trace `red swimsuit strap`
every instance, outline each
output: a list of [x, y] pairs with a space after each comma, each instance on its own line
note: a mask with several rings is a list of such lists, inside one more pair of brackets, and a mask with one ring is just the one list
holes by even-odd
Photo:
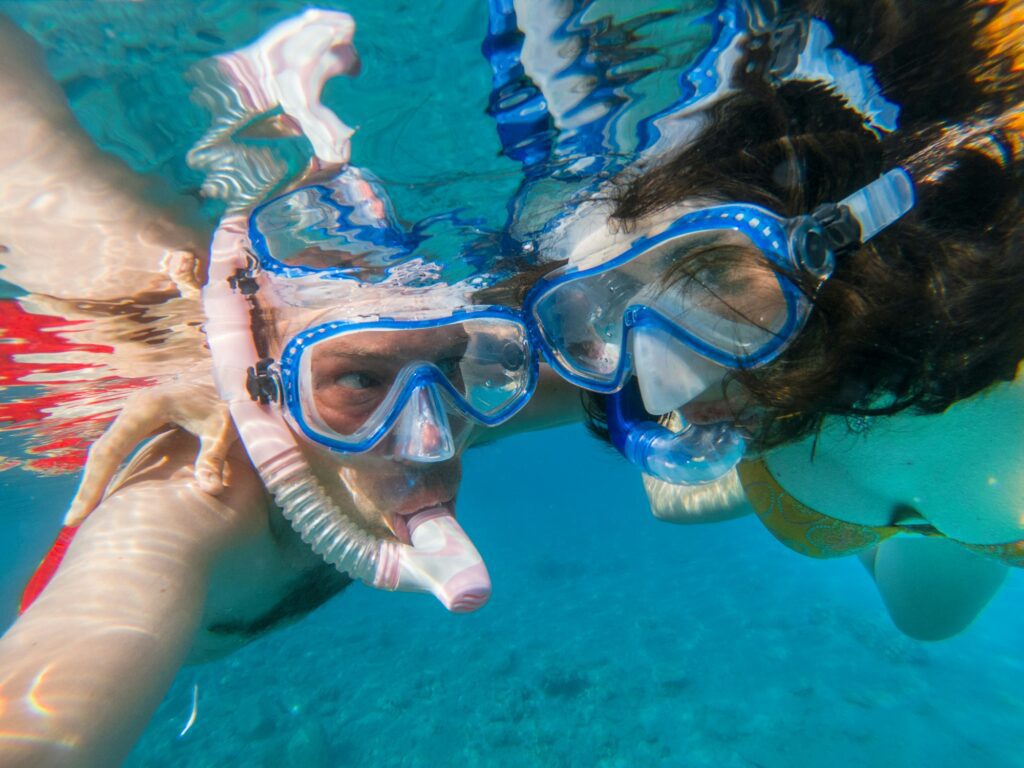
[[25, 611], [35, 600], [47, 585], [51, 579], [65, 556], [68, 547], [79, 529], [79, 526], [63, 526], [56, 540], [35, 571], [24, 589], [19, 607], [19, 615]]

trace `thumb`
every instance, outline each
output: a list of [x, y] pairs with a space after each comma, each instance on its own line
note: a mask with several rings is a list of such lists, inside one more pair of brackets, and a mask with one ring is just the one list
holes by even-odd
[[200, 435], [200, 445], [195, 464], [195, 476], [201, 491], [215, 496], [220, 494], [224, 487], [224, 467], [228, 451], [237, 438], [233, 425], [225, 409], [219, 422], [219, 428], [211, 432], [205, 432]]

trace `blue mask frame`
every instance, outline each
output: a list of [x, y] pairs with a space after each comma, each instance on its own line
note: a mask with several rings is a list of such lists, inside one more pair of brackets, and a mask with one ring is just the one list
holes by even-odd
[[[904, 170], [896, 168], [833, 206], [824, 206], [812, 215], [784, 218], [757, 205], [741, 203], [717, 205], [686, 213], [660, 233], [635, 239], [622, 254], [601, 265], [584, 269], [568, 267], [542, 278], [529, 293], [522, 309], [534, 332], [534, 338], [546, 360], [562, 377], [582, 388], [607, 394], [622, 389], [630, 374], [629, 335], [633, 328], [655, 327], [671, 335], [707, 359], [731, 369], [758, 368], [776, 359], [793, 341], [806, 322], [813, 305], [811, 298], [796, 282], [802, 276], [815, 283], [815, 290], [833, 274], [836, 252], [865, 241], [909, 211], [914, 205], [913, 182]], [[738, 232], [746, 236], [774, 268], [786, 306], [786, 319], [780, 328], [764, 345], [742, 356], [714, 346], [648, 305], [629, 305], [623, 313], [618, 367], [609, 380], [568, 368], [562, 358], [572, 359], [558, 350], [540, 321], [537, 304], [561, 285], [608, 272], [672, 240], [688, 235], [716, 231]]]
[[[415, 392], [425, 386], [444, 396], [449, 406], [468, 420], [489, 427], [502, 423], [523, 408], [536, 389], [538, 374], [538, 360], [530, 340], [530, 330], [519, 312], [503, 306], [489, 306], [478, 309], [458, 310], [444, 317], [425, 320], [400, 320], [385, 318], [370, 322], [330, 322], [303, 331], [290, 340], [283, 350], [278, 366], [283, 404], [290, 419], [302, 434], [314, 442], [341, 453], [362, 453], [370, 450], [392, 429]], [[383, 330], [414, 330], [456, 325], [463, 320], [477, 320], [487, 318], [511, 321], [521, 326], [527, 354], [527, 383], [522, 392], [495, 413], [487, 414], [475, 409], [433, 363], [425, 361], [416, 366], [390, 404], [386, 418], [361, 440], [353, 441], [332, 438], [312, 428], [304, 416], [300, 398], [298, 366], [303, 350], [310, 342], [345, 332]]]

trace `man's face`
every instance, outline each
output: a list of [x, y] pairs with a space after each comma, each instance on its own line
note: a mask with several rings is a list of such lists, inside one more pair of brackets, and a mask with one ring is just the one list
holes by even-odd
[[[361, 521], [368, 530], [382, 536], [388, 531], [408, 543], [407, 517], [425, 509], [444, 508], [454, 513], [454, 502], [461, 476], [461, 464], [458, 455], [442, 462], [425, 462], [401, 457], [394, 447], [397, 439], [412, 438], [427, 451], [443, 440], [453, 440], [457, 449], [473, 426], [460, 417], [423, 407], [414, 397], [404, 408], [419, 408], [412, 419], [404, 419], [405, 411], [383, 439], [366, 453], [343, 454], [312, 445], [307, 452], [322, 478], [335, 488], [330, 489], [345, 511]], [[429, 363], [441, 371], [458, 391], [462, 389], [460, 365], [470, 340], [464, 330], [458, 325], [411, 330], [372, 330], [341, 336], [321, 344], [312, 351], [310, 366], [313, 405], [321, 422], [340, 435], [355, 434], [382, 409], [394, 408], [395, 384], [406, 366]], [[396, 436], [398, 430], [414, 430], [417, 434]]]

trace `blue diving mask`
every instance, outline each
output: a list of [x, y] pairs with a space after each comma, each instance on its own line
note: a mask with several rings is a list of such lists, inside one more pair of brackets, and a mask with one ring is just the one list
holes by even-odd
[[509, 418], [524, 406], [536, 386], [537, 368], [525, 324], [515, 311], [500, 307], [470, 307], [440, 318], [411, 320], [381, 319], [370, 322], [325, 322], [298, 333], [284, 347], [278, 363], [266, 359], [250, 372], [250, 391], [255, 400], [283, 402], [285, 414], [294, 429], [316, 443], [343, 454], [373, 451], [374, 455], [416, 462], [436, 462], [451, 459], [461, 448], [474, 424], [493, 427]]
[[[610, 398], [609, 419], [622, 419], [610, 427], [613, 434], [657, 427], [658, 435], [620, 437], [617, 444], [628, 447], [630, 459], [663, 480], [679, 482], [680, 473], [657, 467], [691, 466], [702, 443], [695, 433], [717, 425], [683, 425], [695, 431], [687, 441], [669, 440], [672, 433], [653, 418], [677, 410], [716, 383], [730, 370], [755, 368], [773, 361], [793, 342], [811, 314], [813, 291], [831, 276], [837, 254], [863, 243], [908, 212], [914, 204], [913, 181], [904, 170], [896, 168], [837, 204], [820, 206], [814, 213], [787, 219], [753, 204], [719, 204], [686, 213], [657, 234], [637, 238], [593, 267], [594, 255], [586, 254], [544, 277], [531, 291], [524, 308], [546, 359], [564, 378], [581, 387], [604, 394], [620, 393], [632, 373], [637, 375], [643, 404], [653, 417], [640, 420], [636, 404]], [[730, 448], [720, 452], [735, 459], [704, 462], [726, 471], [743, 455]], [[706, 482], [708, 472], [702, 467], [695, 482]]]
[[744, 455], [746, 446], [744, 438], [728, 423], [697, 425], [687, 423], [676, 413], [679, 428], [672, 429], [658, 422], [644, 408], [636, 381], [634, 378], [622, 389], [606, 398], [607, 420], [611, 442], [622, 455], [646, 474], [672, 484], [698, 485], [715, 481], [737, 465]]

